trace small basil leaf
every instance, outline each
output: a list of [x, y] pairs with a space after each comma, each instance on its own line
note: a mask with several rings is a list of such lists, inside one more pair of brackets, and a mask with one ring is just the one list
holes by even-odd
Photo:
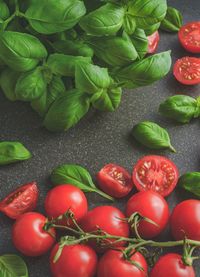
[[125, 10], [123, 6], [117, 5], [110, 3], [108, 3], [91, 12], [82, 18], [79, 23], [81, 27], [87, 34], [97, 36], [105, 36], [110, 35], [108, 36], [114, 35], [119, 31], [122, 26], [125, 12]]
[[132, 132], [133, 137], [139, 142], [145, 146], [151, 149], [159, 149], [168, 148], [173, 152], [177, 152], [171, 144], [168, 132], [157, 124], [153, 122], [145, 121], [139, 123], [133, 127]]
[[10, 254], [7, 254], [0, 256], [0, 276], [5, 277], [28, 277], [28, 270], [26, 265], [22, 258], [16, 255]]
[[89, 99], [88, 97], [78, 90], [77, 89], [73, 89], [73, 90], [67, 92], [66, 95], [55, 100], [55, 101], [51, 106], [46, 115], [44, 121], [44, 125], [48, 130], [56, 132], [62, 131], [66, 131], [73, 126], [78, 123], [83, 116], [88, 112], [90, 106]]
[[148, 28], [147, 28], [144, 30], [146, 35], [149, 36], [151, 35], [158, 30], [161, 24], [160, 22], [158, 23], [157, 23], [153, 25], [152, 25]]
[[6, 20], [10, 15], [9, 9], [6, 3], [2, 0], [0, 0], [0, 20]]
[[135, 32], [131, 35], [129, 36], [138, 54], [139, 59], [141, 59], [147, 54], [148, 46], [148, 39], [143, 29], [136, 28]]
[[181, 13], [176, 9], [172, 7], [168, 7], [167, 12], [167, 13], [164, 19], [161, 23], [161, 24], [160, 28], [165, 31], [170, 32], [178, 32], [181, 27], [182, 26], [183, 20]]
[[9, 68], [7, 68], [3, 70], [0, 76], [0, 85], [2, 90], [7, 98], [11, 101], [15, 101], [17, 100], [15, 92], [15, 87], [18, 79], [20, 75], [20, 73], [12, 70]]
[[182, 123], [186, 123], [191, 122], [189, 121], [200, 113], [200, 108], [197, 103], [197, 101], [193, 98], [189, 96], [183, 95], [176, 95], [168, 98], [162, 103], [160, 104], [159, 111], [161, 114], [178, 122]]
[[179, 187], [183, 188], [188, 191], [199, 197], [200, 197], [200, 172], [191, 172], [183, 175], [179, 178], [178, 185]]
[[123, 27], [126, 33], [130, 35], [133, 34], [136, 28], [136, 22], [134, 16], [131, 16], [133, 15], [126, 13], [128, 14], [125, 14], [123, 25]]
[[21, 161], [29, 159], [33, 156], [31, 154], [24, 146], [24, 145], [19, 142], [15, 142], [3, 141], [5, 142], [0, 142], [0, 165], [4, 165]]

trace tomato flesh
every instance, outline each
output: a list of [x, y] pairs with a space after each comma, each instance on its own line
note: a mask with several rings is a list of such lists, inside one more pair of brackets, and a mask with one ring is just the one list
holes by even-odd
[[97, 176], [97, 180], [100, 187], [103, 191], [112, 196], [118, 198], [124, 197], [125, 196], [132, 190], [133, 186], [131, 176], [124, 168], [114, 164], [107, 164], [98, 172]]
[[151, 190], [156, 192], [165, 197], [169, 195], [174, 189], [177, 183], [178, 179], [178, 170], [176, 166], [173, 162], [166, 158], [162, 156], [158, 156], [154, 155], [155, 156], [146, 156], [139, 160], [134, 167], [132, 176], [133, 182], [138, 190], [141, 191]]
[[157, 49], [159, 43], [160, 37], [158, 31], [155, 32], [151, 35], [147, 37], [148, 39], [148, 53], [151, 54], [155, 53]]
[[20, 215], [34, 210], [36, 206], [38, 198], [39, 191], [38, 190], [37, 184], [36, 182], [32, 182], [24, 185], [12, 192], [5, 198], [0, 202], [0, 211], [7, 215], [9, 217], [13, 219], [17, 219]]
[[181, 27], [178, 34], [179, 39], [182, 46], [188, 51], [194, 53], [200, 53], [200, 22], [191, 22]]

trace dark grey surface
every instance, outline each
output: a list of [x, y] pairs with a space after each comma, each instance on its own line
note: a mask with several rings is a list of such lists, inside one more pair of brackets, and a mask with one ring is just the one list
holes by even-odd
[[[24, 143], [32, 152], [34, 156], [32, 159], [26, 162], [0, 168], [0, 174], [1, 198], [5, 196], [19, 185], [30, 181], [35, 180], [39, 183], [40, 191], [40, 198], [38, 210], [43, 212], [43, 204], [45, 196], [51, 185], [48, 179], [51, 170], [56, 166], [63, 163], [77, 163], [87, 168], [94, 175], [104, 164], [112, 162], [119, 164], [131, 171], [134, 164], [141, 156], [153, 153], [165, 155], [172, 159], [177, 165], [181, 174], [187, 171], [199, 171], [200, 159], [199, 153], [200, 147], [199, 137], [200, 131], [199, 121], [197, 120], [188, 125], [178, 125], [160, 116], [157, 111], [160, 102], [167, 97], [179, 92], [194, 96], [200, 95], [200, 86], [188, 87], [178, 84], [170, 73], [166, 78], [148, 87], [144, 87], [131, 91], [125, 91], [120, 108], [114, 113], [110, 114], [95, 112], [92, 111], [80, 124], [66, 133], [58, 134], [53, 134], [48, 132], [41, 127], [41, 123], [39, 117], [31, 110], [27, 104], [19, 103], [12, 103], [6, 100], [3, 95], [0, 95], [0, 123], [1, 129], [0, 140], [18, 140]], [[177, 154], [170, 154], [169, 152], [149, 151], [134, 143], [130, 137], [129, 133], [133, 125], [142, 120], [153, 120], [167, 128], [171, 136], [173, 144], [177, 150]], [[184, 22], [200, 20], [200, 0], [183, 1], [181, 0], [173, 1], [168, 2], [180, 9], [184, 17]], [[0, 245], [0, 254], [17, 252], [12, 245], [11, 236], [11, 227], [13, 222], [0, 214], [0, 232], [1, 236]], [[181, 47], [178, 41], [176, 34], [161, 33], [161, 39], [159, 51], [171, 49], [172, 53], [173, 61], [180, 57], [188, 54]], [[36, 277], [51, 276], [48, 264], [48, 255], [38, 258], [25, 258], [29, 269], [30, 277]], [[167, 200], [171, 209], [179, 202], [184, 199], [192, 197], [190, 194], [184, 194], [181, 190], [176, 190]], [[91, 207], [107, 203], [105, 200], [93, 194], [91, 195], [87, 194], [88, 199]], [[126, 199], [115, 204], [123, 210]], [[197, 276], [200, 276], [200, 263], [196, 263]], [[168, 233], [161, 238], [166, 239], [171, 238]]]

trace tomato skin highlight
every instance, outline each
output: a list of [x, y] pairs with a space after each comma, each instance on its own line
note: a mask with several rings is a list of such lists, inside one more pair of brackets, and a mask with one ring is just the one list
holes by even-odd
[[148, 41], [148, 51], [147, 53], [151, 54], [155, 53], [158, 47], [159, 42], [160, 40], [160, 36], [158, 31], [155, 32], [151, 35], [147, 37]]
[[[50, 233], [45, 232], [43, 228], [47, 220], [46, 217], [41, 214], [34, 212], [30, 212], [22, 215], [18, 218], [13, 226], [12, 231], [12, 238], [14, 246], [22, 253], [27, 256], [39, 256], [45, 254], [53, 245], [55, 241], [55, 231], [52, 227], [49, 231]], [[52, 235], [50, 235], [51, 232]]]
[[61, 255], [56, 262], [54, 262], [54, 258], [59, 248], [59, 244], [56, 244], [52, 250], [51, 253], [50, 259], [50, 263], [51, 271], [54, 277], [67, 277], [65, 276], [74, 277], [94, 277], [96, 272], [97, 262], [97, 256], [93, 249], [90, 247], [86, 245], [81, 244], [77, 245], [64, 246]]
[[166, 201], [163, 197], [156, 193], [152, 191], [143, 191], [135, 194], [128, 200], [126, 208], [126, 213], [127, 217], [129, 217], [134, 213], [138, 212], [141, 216], [149, 218], [151, 220], [157, 224], [157, 226], [148, 222], [144, 221], [146, 220], [141, 220], [138, 225], [138, 231], [142, 238], [152, 238], [160, 234], [164, 229], [169, 219], [169, 209], [168, 205]]
[[121, 198], [125, 196], [132, 190], [133, 186], [131, 175], [122, 167], [115, 164], [107, 164], [98, 172], [97, 177], [97, 181], [101, 189], [108, 194], [116, 198]]
[[32, 211], [36, 208], [39, 192], [36, 182], [32, 182], [21, 186], [14, 191], [12, 192], [0, 202], [0, 211], [12, 219], [17, 219], [22, 214]]
[[196, 240], [200, 240], [200, 202], [199, 200], [189, 199], [191, 200], [186, 200], [180, 203], [176, 206], [172, 212], [170, 220], [170, 226], [173, 237], [177, 240], [181, 240], [185, 238], [185, 236], [189, 239]]
[[150, 274], [150, 277], [195, 277], [195, 273], [193, 267], [191, 266], [187, 266], [183, 264], [182, 257], [178, 254], [174, 253], [170, 253], [161, 257], [154, 266]]
[[138, 161], [135, 165], [133, 169], [132, 178], [133, 182], [136, 187], [138, 191], [146, 191], [150, 190], [160, 194], [161, 196], [165, 197], [169, 195], [175, 188], [177, 184], [179, 175], [178, 169], [174, 163], [170, 160], [163, 156], [153, 155], [145, 156]]
[[147, 263], [144, 257], [138, 252], [137, 252], [131, 256], [131, 260], [136, 262], [145, 270], [143, 271], [141, 270], [134, 265], [127, 261], [123, 258], [123, 253], [119, 251], [113, 250], [108, 250], [100, 259], [97, 269], [97, 277], [134, 277], [146, 277], [147, 275]]
[[181, 27], [178, 33], [178, 37], [181, 44], [185, 50], [186, 50], [192, 53], [200, 53], [200, 21], [196, 22], [190, 22], [185, 25]]

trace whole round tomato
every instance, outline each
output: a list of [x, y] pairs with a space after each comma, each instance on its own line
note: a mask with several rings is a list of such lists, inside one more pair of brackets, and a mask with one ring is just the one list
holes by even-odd
[[161, 257], [158, 261], [154, 266], [150, 274], [150, 277], [195, 277], [195, 273], [193, 267], [184, 265], [182, 258], [179, 254], [174, 253], [170, 253]]
[[[99, 206], [89, 211], [86, 215], [81, 221], [80, 224], [82, 228], [85, 232], [93, 232], [100, 229], [108, 234], [123, 237], [128, 237], [129, 235], [129, 226], [127, 222], [120, 220], [125, 218], [124, 214], [118, 209], [116, 207], [110, 206]], [[105, 249], [107, 247], [104, 247], [100, 248], [95, 242], [92, 242], [91, 245], [96, 248], [97, 252]], [[126, 242], [119, 242], [121, 243], [116, 243], [112, 245], [116, 247], [122, 246], [126, 244]], [[106, 246], [108, 247], [110, 246], [109, 244], [113, 242], [113, 240], [107, 240]]]
[[155, 32], [151, 35], [147, 37], [148, 41], [148, 53], [151, 54], [155, 53], [157, 49], [159, 43], [160, 37], [158, 31]]
[[38, 256], [42, 255], [48, 251], [53, 245], [55, 241], [55, 231], [54, 229], [50, 229], [48, 233], [47, 232], [43, 230], [43, 228], [46, 222], [46, 217], [41, 214], [34, 212], [30, 212], [22, 215], [18, 218], [13, 226], [12, 231], [12, 239], [15, 246], [20, 252], [27, 256]]
[[17, 219], [20, 215], [31, 211], [35, 209], [37, 202], [39, 193], [38, 189], [37, 184], [36, 182], [32, 182], [19, 187], [19, 188], [12, 192], [0, 202], [0, 211], [7, 215], [9, 217], [13, 219]]
[[200, 240], [200, 201], [191, 199], [192, 200], [187, 200], [180, 203], [175, 207], [171, 215], [170, 222], [171, 231], [173, 236], [176, 240], [180, 240], [186, 238], [196, 240]]
[[196, 22], [192, 22], [188, 23], [180, 28], [178, 35], [180, 42], [185, 49], [190, 52], [195, 53], [200, 53], [200, 21]]
[[124, 259], [123, 254], [121, 251], [112, 250], [108, 250], [100, 259], [97, 269], [97, 277], [146, 277], [147, 275], [147, 263], [144, 257], [138, 252], [137, 252], [130, 257], [131, 260], [137, 263], [138, 263], [139, 266], [143, 268], [143, 270], [140, 269], [128, 261]]
[[118, 198], [124, 197], [125, 196], [132, 190], [133, 186], [132, 180], [130, 175], [124, 168], [114, 164], [107, 164], [98, 172], [97, 176], [97, 180], [100, 187], [103, 191], [112, 196]]
[[158, 235], [162, 232], [166, 225], [168, 221], [169, 217], [169, 210], [168, 205], [164, 198], [158, 194], [152, 191], [143, 191], [138, 193], [137, 193], [130, 198], [127, 204], [126, 209], [126, 214], [129, 218], [133, 213], [138, 213], [142, 216], [147, 218], [153, 221], [155, 224], [150, 223], [144, 220], [141, 220], [138, 225], [138, 231], [142, 238], [152, 238]]
[[145, 156], [138, 161], [134, 167], [132, 176], [133, 182], [138, 190], [141, 191], [150, 190], [154, 191], [158, 193], [164, 197], [168, 196], [174, 189], [177, 183], [179, 174], [176, 165], [170, 160], [165, 157], [156, 155], [152, 155], [148, 156]]
[[50, 265], [53, 276], [58, 277], [92, 277], [94, 276], [96, 272], [97, 262], [97, 256], [93, 249], [90, 247], [86, 245], [76, 245], [64, 246], [62, 250], [61, 256], [59, 257], [57, 261], [54, 260], [56, 255], [59, 248], [59, 244], [56, 244], [53, 249], [51, 253], [50, 260]]
[[[73, 213], [76, 220], [77, 221], [78, 221], [87, 213], [88, 209], [88, 205], [87, 200], [83, 192], [78, 188], [72, 185], [66, 184], [68, 185], [59, 185], [49, 191], [46, 197], [45, 202], [45, 209], [47, 214], [49, 218], [56, 218], [61, 215], [65, 213], [70, 209]], [[69, 220], [62, 220], [61, 224], [67, 224], [72, 225], [72, 222]]]

